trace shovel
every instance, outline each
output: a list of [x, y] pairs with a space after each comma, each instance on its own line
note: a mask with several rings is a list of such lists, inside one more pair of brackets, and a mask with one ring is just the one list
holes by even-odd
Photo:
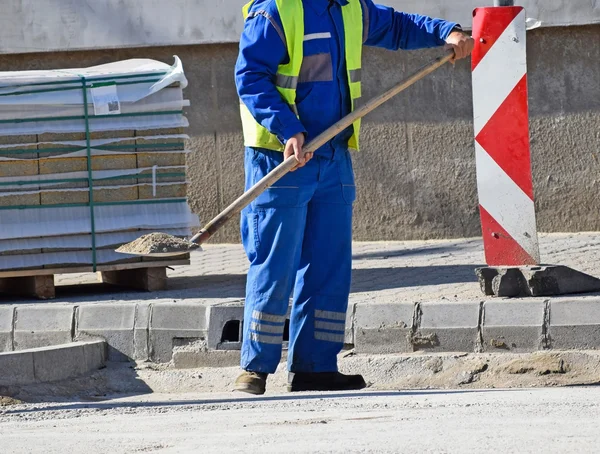
[[[118, 252], [149, 257], [167, 257], [183, 255], [199, 247], [208, 240], [224, 225], [233, 217], [237, 215], [263, 192], [296, 167], [298, 163], [294, 156], [290, 156], [236, 200], [207, 224], [195, 235], [188, 241], [179, 239], [163, 233], [152, 233], [125, 245], [116, 250]], [[439, 57], [384, 93], [374, 98], [333, 125], [303, 147], [305, 153], [314, 152], [356, 121], [372, 111], [379, 106], [448, 62], [454, 57], [454, 53], [450, 51], [447, 55]], [[147, 244], [158, 244], [158, 247], [152, 247], [150, 251]]]

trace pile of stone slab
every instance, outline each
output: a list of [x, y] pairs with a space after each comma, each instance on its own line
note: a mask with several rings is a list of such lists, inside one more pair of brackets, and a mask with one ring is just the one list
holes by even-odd
[[0, 72], [0, 273], [17, 270], [55, 269], [91, 267], [95, 269], [108, 264], [141, 263], [147, 259], [115, 253], [114, 249], [147, 233], [158, 231], [187, 237], [198, 224], [187, 203], [185, 128], [189, 125], [182, 110], [190, 104], [182, 95], [187, 83], [180, 60], [176, 56], [174, 66], [147, 59], [135, 59], [88, 68], [44, 71]]

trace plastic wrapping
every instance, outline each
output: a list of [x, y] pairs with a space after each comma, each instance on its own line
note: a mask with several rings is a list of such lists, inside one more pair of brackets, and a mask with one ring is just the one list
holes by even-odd
[[[84, 249], [92, 247], [91, 236], [90, 234], [79, 235], [15, 239], [9, 240], [0, 240], [0, 254], [4, 254], [13, 251], [33, 251], [47, 249]], [[100, 233], [96, 235], [96, 248], [114, 247], [130, 242], [143, 235], [154, 232], [156, 230], [136, 230], [134, 231], [124, 231]], [[165, 228], [160, 231], [174, 236], [187, 237], [191, 235], [191, 230], [187, 228], [173, 229], [169, 228]], [[2, 261], [2, 257], [0, 257], [0, 264]]]
[[[71, 235], [91, 232], [90, 208], [86, 206], [80, 207], [51, 207], [22, 210], [18, 209], [0, 210], [0, 240], [47, 236]], [[198, 218], [191, 211], [186, 201], [177, 201], [173, 203], [163, 203], [120, 205], [103, 205], [95, 207], [96, 233], [136, 229], [149, 229], [160, 230], [166, 228], [184, 228], [199, 227]]]
[[[0, 201], [5, 204], [24, 203], [18, 206], [0, 206], [0, 270], [47, 267], [66, 265], [96, 265], [127, 259], [126, 255], [115, 253], [112, 248], [153, 231], [187, 236], [199, 223], [184, 198], [174, 198], [179, 189], [163, 191], [163, 198], [157, 197], [157, 188], [187, 184], [182, 157], [173, 156], [189, 153], [179, 144], [189, 136], [172, 131], [189, 126], [182, 109], [190, 105], [181, 92], [187, 85], [181, 62], [176, 56], [172, 66], [152, 60], [136, 59], [88, 68], [42, 71], [0, 72], [0, 138], [0, 164], [5, 170], [0, 175]], [[99, 202], [92, 197], [95, 190], [114, 190], [115, 201]], [[86, 133], [86, 141], [60, 135]], [[135, 136], [124, 137], [117, 131], [135, 131]], [[90, 198], [81, 197], [80, 192], [91, 192]], [[58, 135], [42, 137], [46, 132]], [[90, 201], [77, 204], [71, 200]], [[22, 136], [33, 136], [28, 140], [22, 140]]]

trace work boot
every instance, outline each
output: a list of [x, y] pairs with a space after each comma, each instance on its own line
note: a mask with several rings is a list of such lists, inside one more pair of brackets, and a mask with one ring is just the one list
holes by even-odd
[[268, 374], [249, 371], [243, 371], [238, 377], [235, 382], [234, 390], [244, 392], [257, 395], [261, 395], [265, 393], [266, 389], [266, 382]]
[[347, 375], [337, 372], [313, 373], [297, 372], [299, 373], [289, 373], [287, 389], [289, 392], [306, 391], [339, 391], [358, 390], [367, 387], [364, 378], [360, 375]]

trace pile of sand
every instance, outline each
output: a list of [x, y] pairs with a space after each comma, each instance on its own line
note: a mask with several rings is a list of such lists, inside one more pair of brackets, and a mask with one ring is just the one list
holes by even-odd
[[152, 233], [143, 236], [132, 242], [124, 245], [117, 249], [116, 252], [140, 255], [153, 254], [162, 254], [179, 253], [184, 254], [200, 246], [192, 243], [187, 240], [163, 233]]

